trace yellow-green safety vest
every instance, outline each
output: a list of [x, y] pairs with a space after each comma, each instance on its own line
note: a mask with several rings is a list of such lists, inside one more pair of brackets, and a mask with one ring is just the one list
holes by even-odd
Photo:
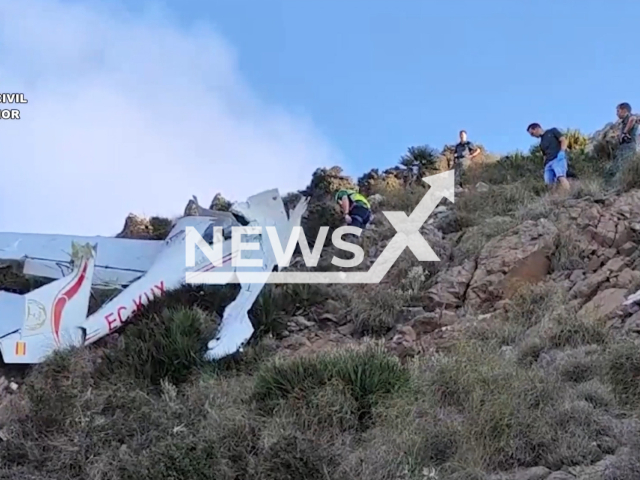
[[348, 195], [351, 200], [355, 203], [355, 202], [359, 202], [363, 204], [369, 209], [371, 208], [369, 203], [366, 197], [361, 194], [357, 192], [348, 192]]

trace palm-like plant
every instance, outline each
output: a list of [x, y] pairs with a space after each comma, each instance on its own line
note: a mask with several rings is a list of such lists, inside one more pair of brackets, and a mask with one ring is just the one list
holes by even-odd
[[406, 154], [401, 157], [399, 164], [405, 171], [407, 183], [414, 183], [418, 179], [433, 171], [437, 170], [439, 159], [439, 151], [427, 145], [423, 145], [409, 148]]

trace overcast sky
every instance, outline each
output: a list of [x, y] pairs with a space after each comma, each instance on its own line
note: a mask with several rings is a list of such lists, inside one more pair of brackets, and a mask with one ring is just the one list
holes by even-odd
[[135, 16], [84, 2], [21, 0], [0, 1], [0, 93], [24, 93], [29, 103], [21, 106], [21, 120], [0, 122], [0, 231], [68, 233], [112, 235], [119, 231], [127, 213], [171, 215], [180, 214], [193, 193], [206, 205], [218, 190], [235, 201], [268, 188], [279, 188], [282, 194], [306, 186], [315, 167], [343, 163], [341, 154], [314, 126], [312, 120], [286, 111], [279, 106], [264, 103], [240, 75], [235, 48], [206, 24], [187, 31], [160, 11], [148, 12]]

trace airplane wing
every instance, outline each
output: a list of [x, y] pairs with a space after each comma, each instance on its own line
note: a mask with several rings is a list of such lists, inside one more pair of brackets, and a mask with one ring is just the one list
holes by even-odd
[[166, 242], [159, 240], [142, 240], [95, 236], [79, 236], [55, 234], [0, 233], [0, 264], [10, 262], [24, 262], [23, 274], [55, 279], [63, 278], [72, 271], [70, 259], [72, 242], [84, 244], [89, 243], [98, 245], [93, 282], [94, 287], [111, 287], [128, 284], [143, 275], [151, 266]]

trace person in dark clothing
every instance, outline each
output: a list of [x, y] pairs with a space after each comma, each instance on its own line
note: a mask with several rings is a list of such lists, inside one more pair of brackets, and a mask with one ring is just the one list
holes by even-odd
[[464, 130], [460, 130], [459, 135], [460, 141], [454, 146], [454, 162], [456, 185], [458, 186], [462, 186], [461, 180], [462, 172], [469, 164], [471, 160], [481, 153], [481, 150], [471, 142], [467, 140], [467, 132]]
[[619, 180], [619, 176], [622, 171], [637, 152], [637, 146], [638, 124], [636, 117], [632, 115], [631, 105], [625, 102], [618, 105], [616, 109], [616, 114], [620, 121], [620, 130], [618, 138], [619, 145], [614, 159], [609, 169], [609, 174], [615, 181]]
[[635, 145], [637, 142], [638, 126], [637, 118], [632, 115], [631, 105], [625, 102], [618, 105], [616, 109], [616, 115], [621, 121], [621, 128], [620, 132], [619, 143], [624, 145], [631, 144]]
[[568, 163], [567, 156], [567, 140], [557, 128], [553, 128], [545, 130], [537, 123], [532, 123], [527, 127], [527, 131], [532, 137], [540, 139], [540, 147], [544, 157], [544, 179], [546, 184], [553, 187], [558, 183], [562, 189], [567, 191], [571, 188], [567, 178]]
[[364, 229], [370, 221], [372, 217], [371, 212], [371, 207], [366, 197], [355, 191], [346, 189], [340, 189], [335, 195], [335, 200], [341, 208], [344, 217], [347, 224], [354, 227]]

